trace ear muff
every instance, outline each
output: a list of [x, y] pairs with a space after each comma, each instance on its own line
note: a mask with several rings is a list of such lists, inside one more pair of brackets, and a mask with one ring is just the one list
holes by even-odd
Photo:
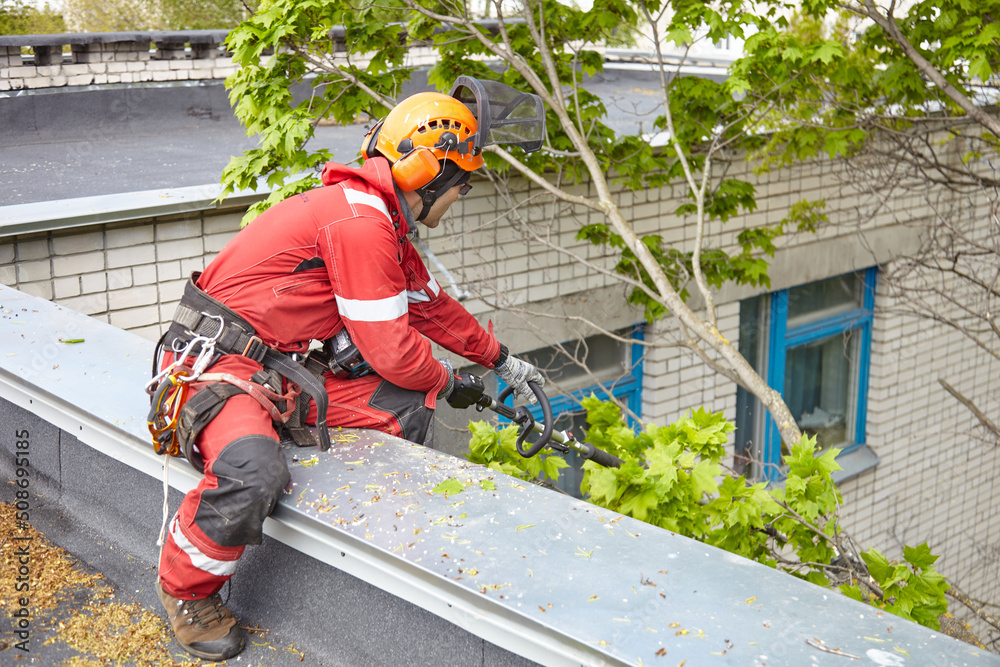
[[384, 122], [384, 119], [377, 122], [368, 133], [363, 141], [361, 148], [361, 153], [364, 158], [372, 158], [378, 155], [376, 147], [378, 137]]
[[424, 150], [418, 149], [403, 156], [393, 164], [391, 170], [396, 184], [404, 191], [414, 191], [427, 185], [438, 175], [441, 169], [440, 163], [431, 150]]

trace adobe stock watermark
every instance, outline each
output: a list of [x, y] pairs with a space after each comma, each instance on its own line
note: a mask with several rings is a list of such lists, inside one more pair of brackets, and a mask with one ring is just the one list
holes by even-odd
[[46, 369], [54, 366], [62, 351], [62, 347], [71, 341], [77, 340], [80, 334], [80, 326], [75, 322], [71, 321], [57, 331], [51, 333], [32, 347], [29, 359], [25, 366], [21, 369], [24, 379], [30, 380], [37, 377]]
[[[29, 358], [20, 369], [21, 376], [28, 381], [38, 378], [43, 372], [57, 367], [61, 356], [72, 343], [83, 341], [83, 331], [81, 323], [87, 320], [74, 317], [61, 322], [54, 328], [32, 342]], [[131, 279], [125, 277], [119, 272], [108, 272], [105, 291], [89, 295], [82, 301], [74, 306], [72, 310], [88, 312], [101, 312], [107, 310], [108, 293], [114, 290], [132, 287]], [[0, 310], [3, 314], [10, 314], [12, 309]]]
[[[13, 556], [10, 575], [14, 582], [15, 598], [11, 607], [12, 633], [15, 639], [14, 648], [25, 653], [30, 652], [31, 626], [33, 615], [31, 609], [32, 580], [31, 535], [19, 535], [11, 536]], [[28, 530], [30, 517], [30, 435], [27, 429], [14, 431], [15, 445], [15, 476], [13, 482], [15, 489], [15, 524], [18, 534]]]

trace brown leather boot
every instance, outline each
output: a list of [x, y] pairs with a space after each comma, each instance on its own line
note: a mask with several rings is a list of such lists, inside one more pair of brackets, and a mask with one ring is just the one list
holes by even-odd
[[198, 657], [211, 660], [221, 660], [233, 657], [242, 651], [244, 644], [244, 636], [231, 613], [223, 604], [218, 593], [207, 598], [192, 600], [184, 600], [176, 598], [165, 592], [157, 579], [157, 591], [179, 644], [188, 652]]

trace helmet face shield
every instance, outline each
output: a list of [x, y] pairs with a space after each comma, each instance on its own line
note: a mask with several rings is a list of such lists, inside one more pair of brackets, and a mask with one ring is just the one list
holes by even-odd
[[478, 155], [488, 145], [499, 144], [520, 146], [525, 152], [533, 152], [541, 148], [545, 137], [545, 111], [541, 100], [537, 95], [521, 92], [502, 83], [465, 76], [459, 76], [450, 95], [467, 106], [477, 119], [478, 129], [474, 139], [473, 154]]

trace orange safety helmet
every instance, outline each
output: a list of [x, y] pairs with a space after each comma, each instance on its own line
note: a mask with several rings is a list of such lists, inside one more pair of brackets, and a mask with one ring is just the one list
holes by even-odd
[[475, 116], [466, 104], [451, 96], [434, 92], [424, 92], [410, 96], [401, 102], [365, 136], [361, 151], [365, 159], [381, 155], [390, 161], [395, 182], [404, 191], [417, 191], [427, 186], [442, 173], [443, 161], [447, 160], [466, 172], [472, 172], [485, 164], [476, 141], [479, 126]]

